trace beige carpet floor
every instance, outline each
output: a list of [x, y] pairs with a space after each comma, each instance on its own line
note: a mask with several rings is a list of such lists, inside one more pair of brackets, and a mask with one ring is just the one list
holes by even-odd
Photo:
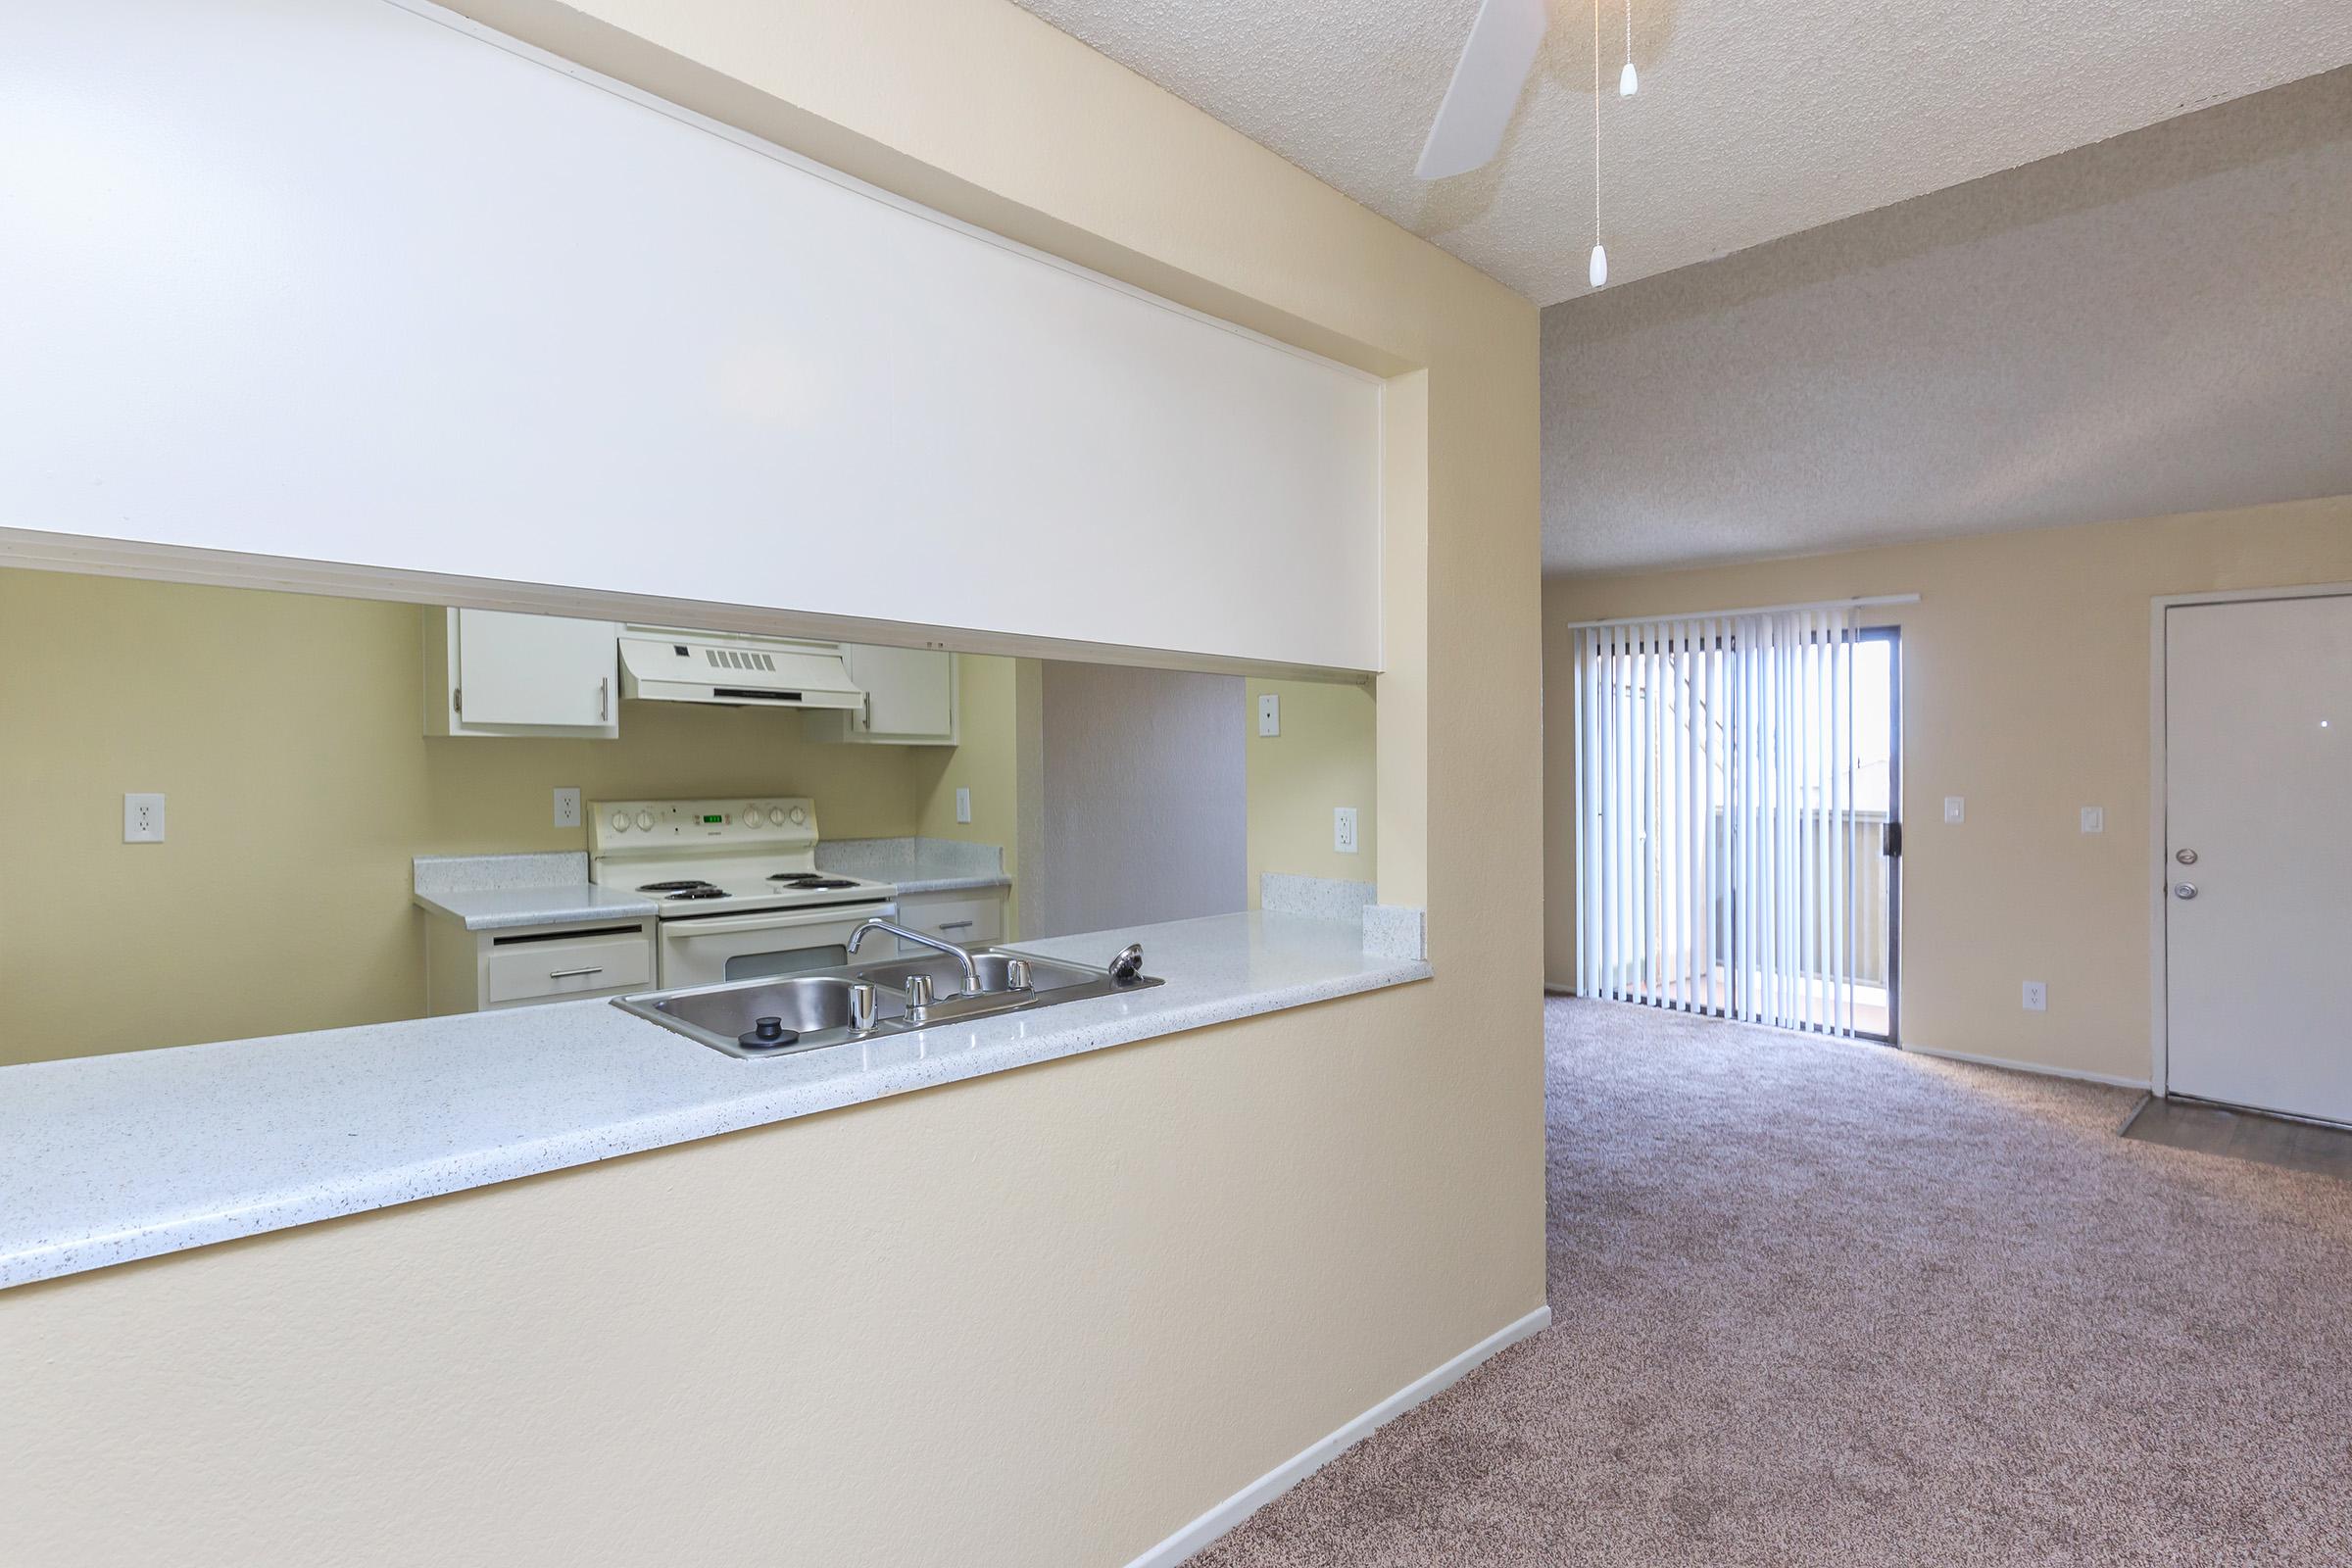
[[1596, 1565], [2352, 1564], [2352, 1183], [2119, 1139], [2133, 1094], [1604, 1004], [1547, 1004], [1551, 1328], [1372, 1437], [1195, 1559], [1205, 1568], [1495, 1564]]

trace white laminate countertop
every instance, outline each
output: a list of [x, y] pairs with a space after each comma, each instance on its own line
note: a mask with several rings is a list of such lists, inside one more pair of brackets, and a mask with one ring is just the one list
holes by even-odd
[[658, 913], [656, 902], [637, 893], [612, 890], [585, 882], [577, 884], [534, 887], [418, 892], [413, 895], [414, 902], [425, 910], [459, 920], [469, 932], [616, 919], [641, 919]]
[[1128, 941], [1141, 941], [1160, 987], [763, 1060], [741, 1060], [596, 1001], [0, 1067], [0, 1286], [21, 1284], [658, 1148], [1148, 1038], [1426, 978], [1429, 964], [1366, 956], [1353, 922], [1250, 912], [1017, 945], [1043, 955], [1101, 964]]
[[588, 881], [588, 858], [583, 851], [503, 855], [416, 857], [413, 863], [413, 902], [426, 911], [455, 919], [471, 931], [647, 917], [658, 913], [656, 903], [631, 890], [605, 889]]

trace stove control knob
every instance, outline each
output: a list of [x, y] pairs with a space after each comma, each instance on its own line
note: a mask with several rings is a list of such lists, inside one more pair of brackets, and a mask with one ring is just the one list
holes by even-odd
[[654, 825], [653, 813], [649, 810], [641, 809], [635, 815], [636, 826], [642, 830], [650, 830]]
[[761, 813], [760, 808], [755, 804], [747, 804], [743, 809], [741, 817], [742, 823], [748, 827], [756, 827], [760, 822]]
[[610, 818], [610, 825], [614, 832], [626, 832], [630, 824], [628, 814], [621, 811], [614, 811]]
[[767, 818], [771, 825], [781, 827], [787, 819], [785, 810], [781, 808], [770, 807], [767, 812]]
[[806, 824], [808, 818], [806, 810], [799, 807], [793, 807], [790, 811], [789, 815], [792, 823], [797, 826]]

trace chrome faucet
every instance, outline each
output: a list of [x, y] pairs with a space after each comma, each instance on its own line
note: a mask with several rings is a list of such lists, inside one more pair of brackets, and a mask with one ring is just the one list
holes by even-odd
[[945, 940], [877, 918], [868, 918], [852, 932], [847, 943], [847, 952], [854, 956], [867, 933], [878, 931], [932, 949], [956, 958], [962, 968], [964, 980], [963, 991], [965, 995], [976, 995], [982, 990], [977, 966], [967, 951]]

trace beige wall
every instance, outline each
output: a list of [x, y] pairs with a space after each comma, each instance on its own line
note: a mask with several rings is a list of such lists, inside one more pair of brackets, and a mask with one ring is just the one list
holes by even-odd
[[[998, 846], [1004, 851], [1005, 871], [1015, 879], [1007, 910], [1007, 936], [1018, 934], [1018, 880], [1015, 660], [967, 657], [960, 663], [960, 744], [954, 749], [920, 748], [908, 759], [915, 791], [915, 832], [929, 837]], [[959, 787], [971, 790], [972, 821], [966, 825], [956, 820], [956, 792]]]
[[[2352, 497], [2232, 512], [2000, 534], [1722, 568], [1546, 582], [1545, 690], [1570, 701], [1573, 638], [1563, 627], [1585, 617], [1672, 612], [1918, 591], [1921, 603], [1872, 613], [1903, 629], [1906, 837], [1903, 877], [1902, 1033], [1908, 1045], [2145, 1082], [2150, 1068], [2150, 600], [2172, 594], [2352, 580]], [[1547, 976], [1574, 985], [1573, 715], [1554, 706], [1545, 712]], [[2048, 1012], [2023, 1012], [2019, 990], [2027, 978], [2048, 983]], [[1967, 800], [1966, 823], [1944, 826], [1940, 802], [1949, 795]], [[2105, 808], [2104, 834], [2080, 832], [2080, 807]]]
[[[1250, 811], [1247, 846], [1249, 907], [1259, 906], [1261, 874], [1270, 871], [1359, 881], [1377, 881], [1376, 702], [1371, 688], [1353, 684], [1253, 679], [1249, 681], [1243, 722]], [[1333, 850], [1333, 809], [1349, 805], [1358, 810], [1358, 852], [1349, 856]], [[1266, 738], [1258, 733], [1258, 698], [1269, 693], [1280, 699], [1280, 735]]]
[[1390, 376], [1385, 666], [1377, 746], [1383, 897], [1428, 906], [1436, 980], [430, 1202], [0, 1295], [0, 1446], [14, 1455], [0, 1555], [23, 1561], [668, 1562], [1117, 1564], [1544, 1300], [1535, 309], [1004, 0], [589, 0], [585, 14], [539, 0], [475, 0], [539, 40], [987, 225]]

